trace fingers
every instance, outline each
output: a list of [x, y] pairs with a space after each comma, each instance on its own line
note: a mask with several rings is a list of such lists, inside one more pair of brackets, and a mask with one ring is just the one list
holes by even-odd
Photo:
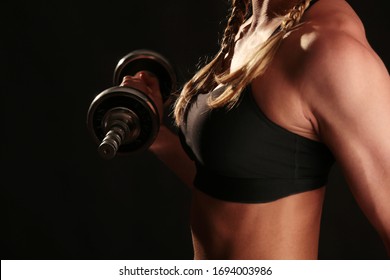
[[148, 71], [141, 71], [136, 73], [135, 77], [140, 79], [144, 81], [149, 87], [153, 87], [153, 86], [158, 84], [159, 82], [156, 76], [152, 73]]
[[156, 91], [160, 91], [159, 85], [159, 81], [155, 75], [147, 71], [139, 71], [133, 76], [127, 75], [129, 76], [124, 76], [123, 80], [122, 81], [121, 86], [124, 86], [133, 87], [142, 91], [146, 88], [148, 92], [144, 92], [147, 93], [151, 93]]
[[152, 73], [147, 71], [139, 71], [133, 76], [124, 76], [124, 77], [120, 86], [131, 87], [136, 89], [142, 92], [151, 98], [156, 106], [161, 120], [163, 112], [163, 103], [159, 85], [159, 81], [156, 76]]

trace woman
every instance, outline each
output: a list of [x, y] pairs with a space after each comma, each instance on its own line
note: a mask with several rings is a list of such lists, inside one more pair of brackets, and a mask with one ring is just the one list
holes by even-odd
[[[150, 149], [192, 187], [192, 205], [191, 222], [195, 259], [317, 259], [321, 214], [327, 177], [331, 166], [336, 159], [342, 168], [348, 183], [360, 206], [383, 239], [386, 248], [390, 252], [390, 120], [390, 81], [386, 67], [367, 42], [363, 25], [351, 7], [343, 0], [233, 0], [231, 12], [219, 52], [212, 61], [201, 69], [185, 85], [175, 104], [174, 117], [179, 128], [183, 150], [176, 135], [163, 125], [156, 141]], [[125, 77], [123, 84], [137, 88], [149, 94], [163, 111], [156, 78], [146, 72], [141, 72], [132, 77]]]

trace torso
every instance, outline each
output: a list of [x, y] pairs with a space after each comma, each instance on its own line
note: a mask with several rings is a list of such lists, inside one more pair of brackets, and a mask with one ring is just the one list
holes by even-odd
[[246, 204], [227, 202], [215, 199], [195, 189], [193, 190], [192, 205], [192, 217], [191, 222], [194, 247], [194, 259], [316, 259], [318, 250], [318, 240], [323, 197], [325, 188], [316, 190], [280, 199], [274, 202], [258, 204]]
[[[229, 202], [215, 199], [195, 189], [193, 190], [192, 219], [191, 223], [194, 243], [195, 259], [313, 259], [317, 258], [321, 211], [325, 188], [313, 190], [293, 195], [268, 203], [252, 204]], [[305, 92], [301, 91], [302, 78], [295, 61], [285, 61], [286, 58], [305, 55], [296, 39], [304, 36], [298, 32], [290, 38], [288, 36], [283, 43], [273, 64], [261, 78], [255, 79], [252, 83], [253, 94], [258, 106], [273, 122], [294, 133], [315, 141], [321, 141], [318, 135], [318, 128], [310, 110], [310, 105], [305, 102]], [[235, 61], [239, 66], [240, 56], [240, 50], [247, 49], [243, 40], [235, 54]], [[311, 21], [310, 15], [313, 11], [308, 11], [303, 21]], [[321, 3], [326, 10], [326, 4]], [[307, 30], [313, 30], [309, 25]]]

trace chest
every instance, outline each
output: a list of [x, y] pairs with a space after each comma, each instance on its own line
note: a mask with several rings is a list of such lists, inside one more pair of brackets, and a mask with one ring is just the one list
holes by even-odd
[[277, 176], [281, 174], [285, 176], [294, 176], [297, 169], [295, 165], [298, 151], [315, 157], [322, 152], [322, 146], [318, 143], [287, 130], [268, 118], [259, 108], [255, 100], [250, 85], [242, 93], [240, 101], [236, 106], [229, 110], [225, 108], [210, 109], [207, 104], [207, 99], [211, 94], [218, 95], [224, 89], [222, 88], [209, 94], [200, 94], [189, 110], [187, 115], [186, 126], [182, 129], [186, 139], [186, 143], [199, 163], [222, 174], [230, 174], [234, 176], [257, 177]]
[[[319, 141], [316, 131], [315, 120], [305, 97], [307, 94], [301, 85], [305, 82], [305, 78], [300, 73], [299, 51], [294, 40], [284, 40], [269, 64], [265, 73], [261, 76], [254, 79], [251, 84], [252, 92], [255, 102], [261, 111], [271, 120], [282, 127], [301, 136], [314, 140]], [[234, 71], [243, 66], [249, 58], [248, 54], [258, 51], [258, 45], [269, 37], [273, 29], [270, 29], [263, 34], [259, 34], [253, 38], [249, 36], [237, 42], [231, 62], [231, 71]]]

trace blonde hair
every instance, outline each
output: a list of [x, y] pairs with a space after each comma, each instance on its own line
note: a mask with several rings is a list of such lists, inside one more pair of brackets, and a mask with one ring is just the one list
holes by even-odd
[[310, 4], [311, 0], [302, 0], [285, 15], [278, 31], [272, 35], [255, 51], [250, 55], [247, 61], [242, 67], [235, 71], [230, 73], [229, 69], [230, 61], [226, 61], [226, 57], [232, 52], [235, 42], [235, 38], [240, 27], [248, 16], [249, 10], [250, 0], [232, 0], [232, 6], [230, 18], [228, 20], [219, 51], [213, 59], [199, 70], [184, 86], [174, 105], [174, 117], [177, 125], [181, 124], [188, 106], [196, 95], [200, 93], [204, 93], [212, 90], [219, 84], [226, 85], [225, 89], [219, 96], [214, 99], [210, 97], [207, 104], [212, 108], [217, 108], [225, 106], [229, 109], [233, 107], [239, 99], [244, 88], [255, 78], [263, 74], [267, 68], [275, 54], [286, 33], [297, 27], [304, 12]]

